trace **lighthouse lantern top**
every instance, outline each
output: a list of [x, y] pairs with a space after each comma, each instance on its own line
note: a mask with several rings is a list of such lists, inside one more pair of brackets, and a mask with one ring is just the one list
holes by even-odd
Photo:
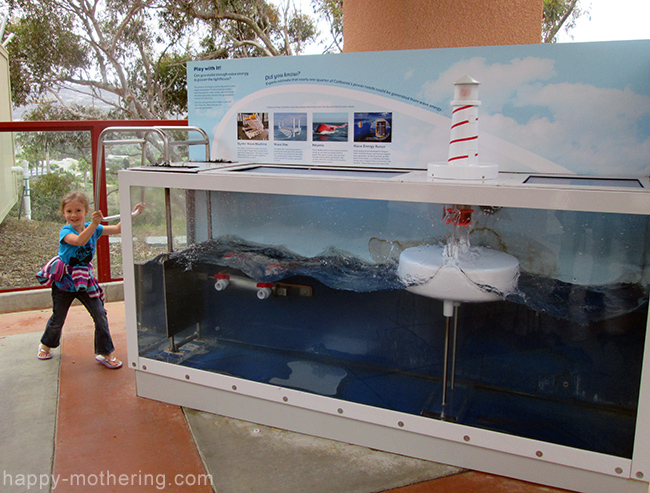
[[465, 105], [469, 104], [476, 105], [480, 105], [478, 94], [480, 82], [476, 80], [468, 75], [466, 75], [454, 83], [454, 101], [450, 104], [455, 105]]

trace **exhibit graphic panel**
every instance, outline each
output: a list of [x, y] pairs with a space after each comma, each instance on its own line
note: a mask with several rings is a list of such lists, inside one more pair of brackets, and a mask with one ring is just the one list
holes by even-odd
[[650, 129], [650, 41], [627, 41], [621, 42], [483, 47], [188, 62], [189, 124], [204, 128], [212, 138], [212, 159], [246, 162], [387, 167], [425, 169], [430, 162], [447, 163], [454, 81], [468, 75], [481, 84], [479, 161], [497, 164], [501, 171], [621, 176], [649, 175]]

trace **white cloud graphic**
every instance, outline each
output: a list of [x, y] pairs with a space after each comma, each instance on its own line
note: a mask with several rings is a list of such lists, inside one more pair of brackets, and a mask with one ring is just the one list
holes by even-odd
[[541, 86], [530, 86], [527, 91], [520, 91], [518, 99], [514, 103], [518, 108], [533, 107], [545, 108], [551, 116], [534, 116], [523, 123], [499, 113], [481, 116], [481, 127], [493, 134], [519, 145], [582, 174], [616, 174], [634, 176], [647, 170], [647, 158], [650, 147], [650, 138], [643, 135], [639, 128], [642, 119], [650, 119], [650, 96], [636, 94], [629, 89], [600, 88], [587, 84], [560, 83]]
[[481, 131], [501, 138], [580, 174], [600, 174], [634, 176], [647, 172], [647, 157], [650, 150], [650, 134], [642, 126], [650, 121], [650, 96], [637, 94], [630, 89], [606, 88], [586, 83], [553, 82], [557, 77], [554, 60], [530, 57], [514, 59], [505, 64], [488, 64], [484, 58], [474, 58], [454, 64], [435, 81], [425, 84], [422, 89], [422, 98], [438, 102], [451, 99], [454, 82], [464, 75], [470, 75], [481, 82], [479, 119]]
[[469, 75], [481, 83], [480, 92], [483, 106], [490, 112], [490, 108], [500, 109], [503, 105], [517, 97], [518, 92], [522, 86], [527, 86], [534, 83], [551, 79], [555, 75], [554, 60], [531, 57], [514, 59], [506, 64], [487, 64], [485, 58], [476, 57], [456, 63], [447, 70], [435, 81], [424, 84], [421, 91], [421, 96], [427, 101], [439, 104], [443, 101], [451, 101], [453, 94], [453, 83], [465, 75]]

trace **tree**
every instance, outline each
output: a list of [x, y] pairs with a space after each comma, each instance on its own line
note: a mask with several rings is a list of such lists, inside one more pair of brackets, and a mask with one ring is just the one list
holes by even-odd
[[31, 102], [42, 95], [48, 88], [54, 71], [59, 71], [63, 77], [77, 67], [82, 68], [88, 66], [87, 54], [82, 50], [71, 32], [60, 27], [69, 24], [73, 20], [63, 12], [47, 9], [48, 4], [44, 2], [43, 5], [36, 4], [30, 15], [23, 18], [13, 18], [7, 29], [16, 36], [8, 46], [11, 78], [12, 99], [14, 106], [20, 106]]
[[186, 61], [196, 59], [288, 55], [301, 52], [305, 44], [315, 37], [314, 21], [290, 7], [290, 0], [280, 9], [263, 0], [133, 0], [6, 0], [10, 7], [11, 21], [7, 29], [16, 36], [8, 46], [10, 52], [13, 101], [16, 106], [38, 102], [45, 97], [57, 99], [60, 105], [74, 113], [70, 103], [60, 95], [63, 88], [85, 94], [90, 93], [95, 100], [109, 107], [113, 118], [162, 119], [184, 115], [186, 111]]
[[12, 18], [8, 30], [17, 35], [9, 46], [14, 104], [20, 105], [39, 101], [46, 95], [57, 99], [62, 106], [71, 110], [70, 104], [60, 96], [62, 87], [88, 95], [112, 109], [114, 118], [163, 118], [185, 111], [186, 102], [179, 105], [179, 72], [184, 72], [184, 62], [190, 58], [179, 45], [180, 37], [170, 38], [157, 28], [157, 0], [106, 0], [106, 2], [82, 0], [50, 0], [46, 2], [35, 0], [9, 0]]
[[[13, 98], [18, 104], [37, 101], [47, 93], [65, 107], [69, 106], [59, 94], [63, 87], [82, 92], [89, 92], [98, 100], [103, 102], [121, 114], [133, 118], [152, 118], [159, 116], [152, 112], [147, 104], [135, 97], [135, 88], [131, 74], [143, 74], [135, 70], [139, 55], [151, 53], [152, 37], [144, 23], [151, 0], [138, 1], [132, 4], [121, 0], [108, 0], [105, 10], [100, 10], [99, 2], [90, 3], [85, 0], [52, 0], [45, 2], [30, 0], [9, 0], [13, 17], [10, 28], [17, 36], [9, 46], [12, 63], [12, 77], [20, 80]], [[146, 58], [147, 69], [151, 68], [152, 62]]]
[[343, 0], [312, 0], [312, 6], [317, 14], [326, 21], [329, 26], [330, 30], [331, 41], [325, 46], [324, 53], [343, 52]]
[[557, 41], [557, 35], [563, 27], [567, 32], [574, 27], [577, 19], [588, 12], [582, 9], [579, 5], [579, 0], [544, 0], [542, 30], [542, 41], [545, 43], [553, 43]]
[[201, 44], [203, 51], [198, 57], [204, 59], [291, 55], [301, 53], [305, 44], [315, 38], [316, 30], [312, 18], [297, 11], [290, 0], [286, 0], [280, 8], [263, 0], [167, 0], [164, 18], [173, 30], [182, 30], [193, 28], [203, 33]]

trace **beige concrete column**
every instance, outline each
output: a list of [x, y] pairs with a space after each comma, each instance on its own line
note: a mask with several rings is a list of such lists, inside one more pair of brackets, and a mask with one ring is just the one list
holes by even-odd
[[413, 49], [513, 44], [535, 44], [541, 42], [541, 32], [543, 0], [344, 0], [344, 52], [350, 52]]

